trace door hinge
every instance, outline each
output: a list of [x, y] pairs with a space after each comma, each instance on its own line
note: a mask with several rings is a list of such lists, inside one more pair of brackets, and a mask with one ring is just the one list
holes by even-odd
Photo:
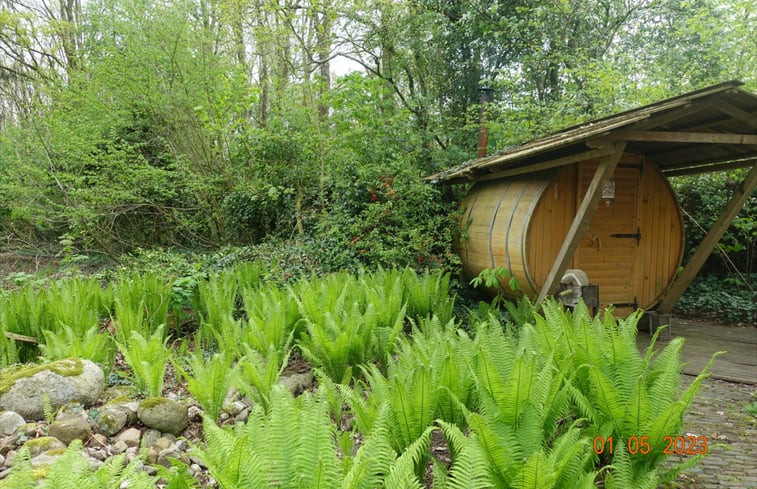
[[639, 305], [638, 302], [637, 296], [634, 296], [633, 302], [625, 303], [613, 303], [612, 306], [616, 308], [631, 307], [629, 308], [637, 309]]
[[621, 233], [611, 234], [610, 237], [615, 238], [635, 238], [636, 240], [637, 245], [639, 244], [641, 237], [640, 228], [637, 227], [637, 229], [636, 233]]

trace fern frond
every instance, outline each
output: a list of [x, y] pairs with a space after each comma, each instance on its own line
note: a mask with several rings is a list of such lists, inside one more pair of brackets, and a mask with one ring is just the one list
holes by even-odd
[[621, 395], [610, 380], [598, 367], [591, 365], [588, 370], [591, 383], [591, 393], [592, 399], [603, 413], [610, 419], [620, 422], [623, 416], [624, 408]]
[[681, 351], [684, 342], [684, 338], [674, 338], [665, 349], [660, 352], [657, 357], [652, 363], [650, 371], [648, 375], [648, 382], [649, 396], [655, 416], [659, 412], [660, 408], [666, 406], [677, 397], [680, 388], [681, 368]]
[[516, 477], [513, 481], [512, 486], [515, 489], [551, 489], [555, 484], [557, 477], [552, 467], [543, 452], [539, 451], [534, 453], [528, 458]]
[[291, 479], [296, 479], [301, 487], [329, 489], [335, 487], [340, 478], [339, 467], [335, 446], [336, 427], [332, 423], [328, 410], [328, 406], [321, 394], [316, 398], [307, 393], [299, 399], [299, 430], [298, 443], [294, 449], [293, 470]]
[[389, 474], [384, 481], [384, 487], [387, 489], [421, 489], [422, 486], [416, 475], [418, 469], [423, 467], [426, 459], [428, 455], [430, 435], [434, 428], [429, 426], [415, 441], [414, 440], [392, 465], [390, 469]]
[[372, 489], [380, 486], [383, 479], [390, 471], [392, 465], [397, 456], [391, 445], [389, 430], [387, 425], [389, 413], [388, 404], [383, 404], [377, 413], [376, 420], [371, 431], [366, 434], [364, 442], [358, 450], [352, 465], [343, 479], [342, 489]]
[[626, 404], [626, 408], [622, 420], [622, 424], [621, 428], [624, 439], [633, 436], [638, 436], [639, 433], [643, 433], [643, 427], [646, 426], [652, 414], [652, 409], [651, 404], [644, 379], [640, 376], [637, 381], [633, 391]]
[[450, 446], [450, 450], [454, 455], [452, 468], [449, 473], [449, 480], [447, 486], [451, 489], [481, 489], [494, 486], [489, 477], [489, 468], [474, 434], [471, 439], [467, 438], [457, 426], [442, 421], [438, 422]]

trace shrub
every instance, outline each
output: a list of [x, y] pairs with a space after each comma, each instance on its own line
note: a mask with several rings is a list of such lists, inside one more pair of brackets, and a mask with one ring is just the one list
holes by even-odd
[[225, 197], [222, 207], [222, 212], [228, 234], [232, 242], [239, 244], [247, 244], [258, 243], [271, 234], [281, 231], [283, 227], [291, 229], [293, 206], [293, 189], [275, 185], [265, 184], [260, 184], [234, 190]]
[[[676, 305], [675, 312], [682, 315], [711, 318], [716, 321], [726, 323], [738, 323], [757, 324], [757, 298], [754, 291], [745, 285], [742, 280], [736, 277], [719, 278], [713, 275], [699, 275], [692, 283]], [[755, 283], [757, 274], [751, 274], [751, 283]]]
[[455, 226], [454, 219], [450, 217], [456, 207], [455, 203], [444, 199], [440, 190], [421, 181], [419, 173], [403, 161], [395, 161], [387, 165], [365, 166], [348, 166], [328, 184], [331, 189], [329, 212], [318, 221], [315, 237], [320, 243], [319, 256], [325, 269], [335, 270], [362, 264], [373, 270], [378, 266], [419, 267], [449, 267], [459, 262], [452, 250], [452, 231]]

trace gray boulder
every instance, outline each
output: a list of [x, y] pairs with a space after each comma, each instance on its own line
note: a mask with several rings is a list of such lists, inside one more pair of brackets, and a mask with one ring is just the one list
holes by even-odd
[[17, 413], [13, 411], [5, 411], [0, 414], [0, 436], [5, 436], [10, 435], [16, 432], [19, 428], [25, 424], [25, 421], [23, 417]]
[[279, 383], [285, 386], [294, 396], [298, 396], [311, 387], [312, 387], [314, 380], [312, 371], [301, 373], [296, 373], [279, 377]]
[[74, 439], [79, 439], [84, 441], [88, 440], [92, 433], [91, 427], [88, 421], [78, 416], [69, 416], [54, 421], [48, 428], [49, 435], [61, 441], [67, 445], [71, 443]]
[[78, 402], [85, 406], [89, 406], [97, 402], [104, 389], [104, 375], [102, 369], [91, 361], [74, 358], [54, 362], [42, 365], [30, 365], [3, 370], [0, 374], [0, 409], [15, 411], [28, 421], [44, 419], [45, 396], [49, 399], [50, 406], [55, 409], [72, 402]]
[[160, 431], [177, 435], [186, 429], [188, 425], [188, 409], [186, 405], [178, 401], [164, 398], [148, 398], [141, 402], [137, 414], [140, 421], [146, 426]]
[[100, 410], [100, 419], [99, 432], [108, 436], [112, 436], [121, 431], [126, 425], [128, 421], [128, 412], [119, 406], [113, 406], [107, 405]]
[[42, 437], [27, 441], [24, 446], [29, 449], [30, 457], [34, 458], [41, 454], [52, 451], [53, 453], [57, 453], [66, 448], [66, 445], [55, 437], [48, 436], [46, 437]]
[[140, 430], [136, 428], [130, 428], [120, 433], [116, 438], [116, 442], [124, 442], [127, 447], [137, 447], [139, 446], [142, 434]]

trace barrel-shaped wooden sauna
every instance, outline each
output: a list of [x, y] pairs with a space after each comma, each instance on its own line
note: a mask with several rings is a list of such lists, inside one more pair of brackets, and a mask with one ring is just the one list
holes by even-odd
[[[600, 307], [614, 305], [620, 314], [631, 312], [633, 305], [647, 309], [654, 305], [671, 282], [681, 262], [683, 250], [683, 228], [680, 208], [671, 187], [655, 165], [642, 156], [625, 152], [614, 172], [612, 180], [604, 183], [603, 196], [587, 232], [583, 236], [568, 268], [584, 271], [590, 282], [599, 286]], [[523, 293], [534, 298], [544, 283], [597, 167], [598, 161], [590, 160], [547, 171], [475, 184], [463, 201], [463, 233], [457, 245], [466, 275], [473, 278], [486, 268], [505, 267], [518, 280], [521, 291], [514, 292], [503, 285], [505, 295], [517, 296]]]

